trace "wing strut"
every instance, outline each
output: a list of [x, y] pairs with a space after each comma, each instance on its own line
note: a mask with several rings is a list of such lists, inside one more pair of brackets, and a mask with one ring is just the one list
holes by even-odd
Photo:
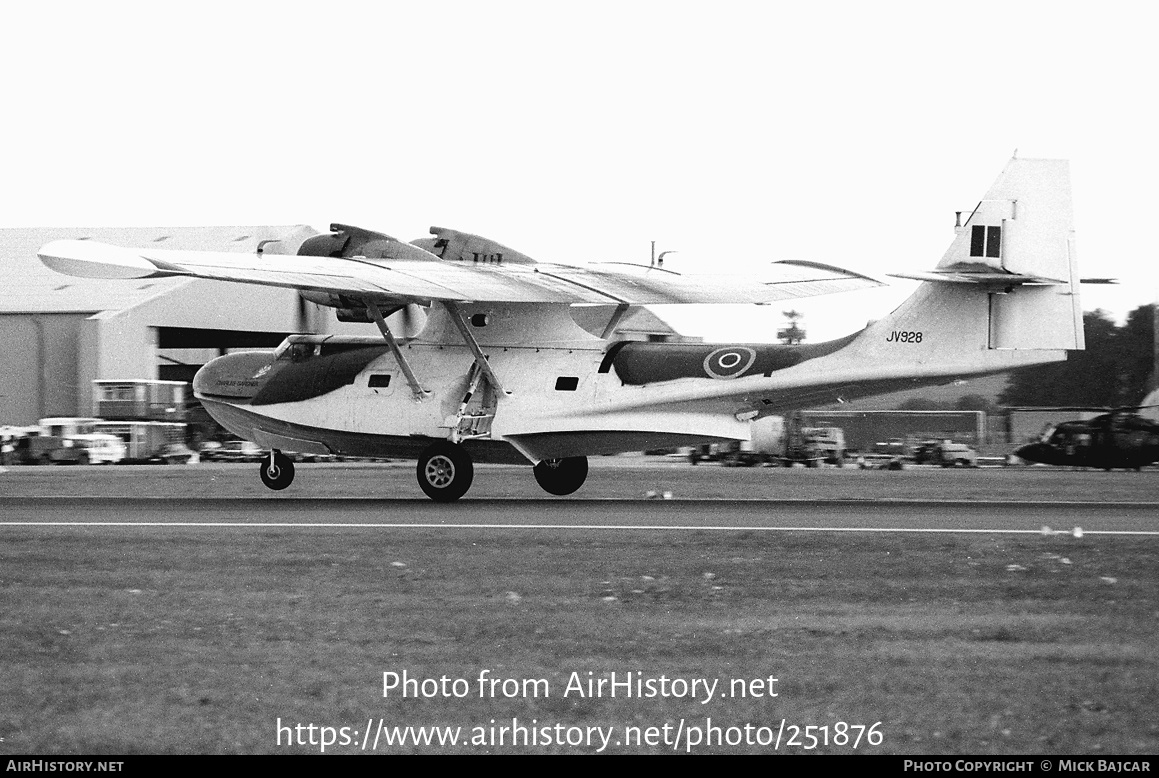
[[509, 394], [502, 387], [500, 382], [470, 331], [456, 304], [445, 300], [443, 304], [451, 315], [451, 319], [459, 331], [468, 347], [474, 356], [475, 363], [484, 374], [497, 394]]
[[369, 300], [364, 300], [366, 307], [379, 329], [396, 359], [410, 386], [416, 401], [421, 401], [432, 393], [428, 390], [424, 389], [419, 382], [413, 370], [403, 354], [387, 324], [377, 304]]
[[629, 309], [630, 305], [626, 303], [622, 303], [616, 306], [615, 310], [604, 329], [600, 337], [606, 341], [612, 335], [622, 319]]

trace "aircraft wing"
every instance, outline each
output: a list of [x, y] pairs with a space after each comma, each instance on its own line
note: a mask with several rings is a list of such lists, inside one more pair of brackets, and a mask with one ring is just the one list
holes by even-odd
[[49, 268], [69, 275], [108, 279], [129, 279], [180, 276], [317, 291], [388, 303], [426, 303], [437, 300], [471, 302], [680, 304], [685, 303], [763, 303], [881, 286], [882, 282], [868, 276], [821, 264], [792, 261], [773, 262], [756, 271], [740, 275], [674, 272], [663, 268], [621, 263], [607, 263], [576, 266], [542, 263], [494, 263], [442, 260], [416, 246], [399, 243], [397, 258], [332, 257], [124, 248], [89, 240], [58, 240], [43, 246], [37, 254]]

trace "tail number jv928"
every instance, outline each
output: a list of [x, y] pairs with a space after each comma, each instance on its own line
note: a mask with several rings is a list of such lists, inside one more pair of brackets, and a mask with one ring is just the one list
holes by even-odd
[[886, 338], [886, 342], [911, 343], [921, 343], [923, 338], [923, 333], [920, 331], [891, 331], [890, 335]]

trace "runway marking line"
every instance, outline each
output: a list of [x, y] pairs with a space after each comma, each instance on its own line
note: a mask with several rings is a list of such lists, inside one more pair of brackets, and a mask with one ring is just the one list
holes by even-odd
[[[408, 529], [500, 529], [579, 530], [718, 531], [816, 532], [923, 533], [951, 534], [955, 533], [984, 534], [1071, 535], [1069, 529], [1044, 532], [1040, 529], [903, 528], [795, 527], [674, 525], [670, 526], [644, 525], [489, 524], [421, 523], [385, 523], [247, 522], [0, 522], [0, 527], [94, 527], [117, 528], [139, 527], [210, 528], [322, 528], [341, 529], [352, 528], [375, 529], [387, 528]], [[1083, 535], [1159, 536], [1159, 531], [1084, 530]]]
[[[979, 509], [1012, 507], [1117, 508], [1159, 509], [1159, 501], [1057, 500], [991, 500], [900, 498], [773, 498], [743, 497], [687, 498], [590, 497], [568, 502], [548, 499], [509, 497], [480, 497], [462, 503], [477, 506], [491, 504], [522, 503], [564, 504], [611, 503], [674, 506], [716, 506], [764, 504], [769, 506], [866, 507], [974, 507]], [[385, 498], [377, 496], [345, 496], [335, 497], [182, 496], [181, 500], [192, 505], [220, 502], [256, 504], [263, 507], [272, 506], [302, 505], [313, 507], [318, 504], [333, 505], [337, 503], [356, 505], [408, 503], [430, 505], [431, 501], [420, 498]], [[78, 502], [143, 504], [147, 503], [170, 504], [174, 497], [115, 495], [0, 495], [0, 504], [33, 502], [46, 504]]]

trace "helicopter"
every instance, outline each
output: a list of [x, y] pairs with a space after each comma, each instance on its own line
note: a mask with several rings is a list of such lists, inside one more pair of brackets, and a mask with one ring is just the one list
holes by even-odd
[[1029, 462], [1061, 466], [1091, 467], [1108, 471], [1118, 468], [1138, 470], [1159, 461], [1159, 414], [1156, 410], [1159, 399], [1159, 389], [1146, 396], [1141, 406], [1105, 409], [1077, 408], [1073, 410], [1103, 410], [1108, 411], [1088, 420], [1076, 420], [1064, 421], [1047, 427], [1038, 441], [1018, 448], [1013, 455]]

